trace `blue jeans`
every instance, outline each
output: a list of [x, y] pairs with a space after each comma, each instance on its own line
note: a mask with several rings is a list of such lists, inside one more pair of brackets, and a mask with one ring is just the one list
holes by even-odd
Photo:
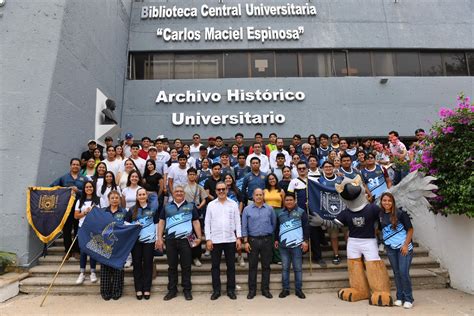
[[[81, 272], [84, 272], [86, 267], [87, 259], [87, 254], [81, 251], [80, 256], [80, 268]], [[96, 260], [95, 260], [92, 258], [90, 258], [90, 262], [91, 272], [95, 272], [96, 268]]]
[[400, 249], [392, 249], [389, 245], [386, 250], [387, 250], [387, 255], [391, 265], [394, 275], [395, 282], [397, 291], [397, 300], [413, 303], [414, 299], [413, 300], [411, 280], [409, 275], [409, 271], [411, 264], [413, 255], [413, 251], [411, 251], [405, 256], [401, 255]]
[[295, 290], [302, 290], [302, 250], [300, 246], [293, 248], [289, 248], [279, 247], [281, 257], [282, 261], [282, 285], [284, 290], [290, 290], [289, 281], [290, 266], [292, 263], [295, 279]]

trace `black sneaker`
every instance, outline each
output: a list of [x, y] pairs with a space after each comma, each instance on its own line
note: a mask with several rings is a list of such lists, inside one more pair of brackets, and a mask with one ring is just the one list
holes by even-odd
[[335, 265], [339, 265], [341, 261], [339, 256], [337, 255], [335, 255], [332, 260], [333, 264]]

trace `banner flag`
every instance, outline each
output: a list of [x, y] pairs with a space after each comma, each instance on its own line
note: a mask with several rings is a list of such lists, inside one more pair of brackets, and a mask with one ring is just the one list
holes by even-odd
[[28, 222], [38, 237], [43, 243], [47, 243], [54, 239], [62, 229], [74, 205], [75, 199], [75, 194], [71, 188], [67, 188], [57, 186], [53, 187], [29, 187], [27, 191], [27, 203], [26, 210]]
[[310, 212], [316, 213], [324, 219], [332, 220], [346, 207], [340, 198], [335, 188], [325, 186], [318, 182], [310, 180], [308, 186], [308, 204]]
[[78, 233], [79, 246], [82, 251], [99, 262], [116, 269], [122, 269], [126, 260], [137, 240], [141, 229], [141, 225], [125, 225], [117, 222], [111, 214], [95, 207], [86, 217]]

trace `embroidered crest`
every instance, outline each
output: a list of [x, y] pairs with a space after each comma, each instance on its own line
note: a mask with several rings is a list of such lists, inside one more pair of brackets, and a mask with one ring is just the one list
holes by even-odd
[[44, 212], [50, 212], [57, 207], [57, 195], [41, 195], [40, 198], [39, 204], [39, 208]]

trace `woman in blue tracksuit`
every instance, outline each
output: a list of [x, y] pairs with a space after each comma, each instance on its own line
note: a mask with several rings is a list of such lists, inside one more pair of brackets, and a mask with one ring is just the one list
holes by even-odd
[[396, 207], [395, 201], [393, 196], [390, 192], [386, 192], [381, 195], [381, 207], [383, 210], [380, 215], [380, 220], [384, 243], [386, 247], [387, 255], [394, 274], [394, 277], [397, 290], [397, 298], [393, 305], [398, 306], [402, 306], [407, 309], [412, 308], [414, 299], [413, 298], [411, 281], [409, 273], [413, 255], [413, 246], [412, 241], [413, 231], [413, 227], [408, 214]]
[[137, 223], [142, 226], [139, 236], [132, 251], [132, 255], [134, 282], [137, 300], [140, 300], [144, 297], [147, 301], [150, 297], [152, 278], [154, 252], [156, 237], [156, 224], [158, 221], [158, 197], [156, 193], [149, 193], [143, 188], [139, 188], [137, 192], [136, 204], [129, 209], [125, 221], [131, 223]]

